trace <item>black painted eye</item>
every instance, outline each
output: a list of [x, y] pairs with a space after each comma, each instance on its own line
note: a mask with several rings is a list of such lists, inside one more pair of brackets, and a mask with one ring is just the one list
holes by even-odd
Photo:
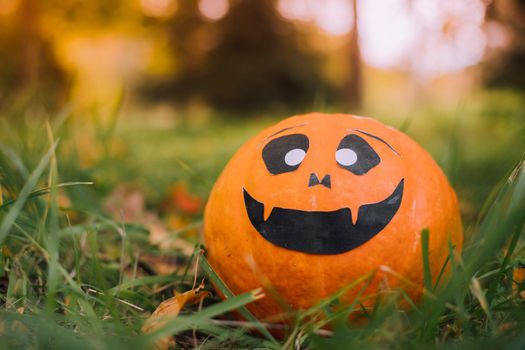
[[362, 175], [366, 173], [371, 169], [380, 163], [380, 157], [364, 139], [355, 134], [351, 134], [342, 139], [335, 154], [336, 160], [339, 166], [357, 175]]
[[262, 152], [262, 157], [269, 172], [275, 175], [296, 170], [301, 164], [305, 157], [309, 147], [309, 141], [306, 135], [300, 134], [292, 134], [277, 138], [269, 142], [264, 148]]

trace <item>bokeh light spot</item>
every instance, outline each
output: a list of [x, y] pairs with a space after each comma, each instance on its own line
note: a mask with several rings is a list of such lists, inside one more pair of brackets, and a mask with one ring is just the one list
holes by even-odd
[[160, 18], [165, 17], [170, 17], [175, 14], [177, 8], [177, 4], [176, 0], [140, 0], [140, 6], [143, 13], [148, 16]]
[[[411, 70], [415, 76], [425, 79], [463, 69], [480, 62], [484, 55], [487, 44], [486, 35], [482, 29], [486, 6], [482, 0], [422, 0], [409, 2], [397, 0], [357, 0], [360, 41], [360, 46], [363, 58], [369, 65], [385, 69], [399, 68]], [[278, 8], [282, 16], [290, 20], [310, 21], [332, 36], [341, 36], [351, 31], [353, 27], [353, 19], [352, 2], [348, 0], [328, 0], [323, 2], [312, 0], [279, 0]], [[492, 30], [496, 41], [504, 41], [500, 31]]]
[[323, 30], [330, 35], [337, 36], [344, 35], [351, 31], [353, 27], [353, 13], [350, 0], [326, 0], [321, 2], [314, 0], [279, 0], [277, 6], [279, 11], [283, 17], [290, 20], [311, 21]]
[[10, 15], [15, 12], [18, 6], [18, 0], [0, 0], [0, 16], [5, 16]]
[[199, 10], [202, 15], [207, 19], [214, 21], [218, 20], [225, 16], [229, 9], [229, 4], [228, 0], [199, 0]]

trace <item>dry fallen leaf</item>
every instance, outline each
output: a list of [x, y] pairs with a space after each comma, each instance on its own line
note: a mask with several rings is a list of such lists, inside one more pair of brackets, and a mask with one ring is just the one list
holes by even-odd
[[[121, 184], [115, 188], [105, 201], [104, 206], [105, 211], [117, 222], [123, 221], [141, 224], [149, 230], [149, 240], [150, 244], [157, 246], [160, 250], [165, 251], [181, 250], [186, 255], [190, 255], [193, 253], [194, 245], [181, 238], [179, 234], [174, 234], [158, 216], [155, 212], [146, 210], [144, 193], [135, 185], [131, 184]], [[183, 228], [191, 223], [179, 216], [180, 220], [176, 222], [175, 228], [172, 224], [173, 215], [168, 216], [168, 225], [174, 230], [179, 230], [183, 229], [186, 234], [188, 232]]]
[[156, 222], [152, 222], [146, 225], [149, 231], [148, 240], [150, 244], [157, 246], [162, 250], [171, 250], [171, 243], [170, 235], [168, 231], [165, 226], [159, 221]]
[[148, 239], [150, 244], [158, 247], [160, 251], [168, 252], [179, 251], [182, 255], [189, 256], [193, 253], [194, 249], [194, 244], [189, 242], [179, 234], [177, 232], [169, 231], [161, 224], [157, 223], [147, 224], [146, 227], [150, 233]]
[[[4, 320], [0, 320], [0, 338], [4, 333], [9, 332], [28, 333], [29, 331], [28, 327], [25, 324], [18, 320], [14, 320], [7, 325], [9, 326], [6, 330], [6, 325], [4, 322]], [[20, 307], [16, 309], [17, 314], [23, 315], [25, 310], [25, 308], [24, 307]]]
[[201, 211], [203, 204], [203, 200], [199, 197], [191, 193], [188, 189], [187, 185], [183, 183], [176, 183], [169, 188], [167, 198], [163, 201], [162, 207], [165, 212], [180, 212], [187, 215], [193, 215], [197, 214]]
[[2, 254], [6, 257], [12, 257], [13, 255], [12, 253], [6, 245], [2, 246]]
[[121, 184], [116, 187], [106, 199], [104, 203], [104, 208], [109, 215], [116, 221], [135, 222], [139, 222], [143, 223], [157, 220], [154, 214], [147, 211], [145, 205], [145, 198], [138, 186], [131, 184]]
[[[180, 312], [186, 304], [192, 304], [200, 302], [203, 299], [208, 296], [209, 292], [205, 291], [201, 291], [205, 284], [202, 284], [196, 288], [183, 293], [175, 293], [175, 296], [162, 302], [157, 308], [151, 316], [147, 319], [142, 328], [142, 333], [150, 333], [161, 328], [166, 324], [168, 320], [177, 317]], [[167, 350], [172, 340], [171, 336], [160, 340], [155, 343], [155, 350]]]
[[525, 268], [523, 267], [519, 267], [514, 269], [513, 274], [513, 288], [514, 292], [519, 293], [520, 296], [525, 299]]
[[186, 265], [186, 260], [180, 260], [177, 256], [171, 255], [156, 255], [142, 254], [139, 259], [141, 263], [145, 264], [149, 268], [153, 270], [155, 275], [169, 275], [174, 273], [179, 270], [183, 270]]

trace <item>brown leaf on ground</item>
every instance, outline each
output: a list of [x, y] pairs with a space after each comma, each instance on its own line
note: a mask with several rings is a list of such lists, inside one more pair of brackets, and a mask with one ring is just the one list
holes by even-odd
[[183, 269], [186, 265], [186, 261], [181, 261], [177, 256], [169, 255], [150, 255], [144, 254], [140, 256], [140, 261], [145, 264], [150, 268], [158, 275], [169, 275], [179, 270]]
[[147, 211], [145, 207], [145, 201], [143, 193], [139, 189], [139, 188], [130, 184], [121, 184], [114, 189], [105, 201], [104, 206], [105, 211], [116, 221], [135, 222], [145, 223], [156, 219], [156, 216], [152, 213]]
[[163, 223], [159, 222], [150, 222], [146, 226], [149, 232], [148, 240], [150, 244], [157, 246], [162, 250], [167, 250], [171, 249], [172, 244], [172, 240], [170, 236], [168, 231]]
[[200, 213], [203, 206], [203, 200], [199, 197], [191, 193], [188, 189], [186, 184], [182, 183], [177, 183], [172, 185], [168, 191], [168, 194], [161, 207], [163, 211], [167, 212], [171, 212], [175, 211], [180, 212], [187, 215], [194, 215]]
[[525, 268], [523, 267], [518, 267], [513, 270], [513, 283], [512, 287], [515, 293], [519, 293], [520, 297], [524, 298], [525, 300]]
[[[0, 338], [4, 333], [8, 332], [29, 333], [29, 330], [25, 324], [18, 320], [11, 321], [8, 325], [11, 326], [6, 329], [6, 326], [3, 320], [0, 320]], [[25, 309], [24, 307], [20, 307], [16, 309], [16, 312], [21, 315], [24, 314]]]
[[[206, 291], [201, 291], [204, 285], [202, 284], [196, 288], [183, 293], [175, 293], [175, 296], [162, 302], [157, 308], [151, 316], [147, 319], [142, 328], [142, 333], [151, 333], [163, 327], [171, 319], [177, 317], [186, 304], [191, 304], [198, 303], [203, 299], [207, 297], [209, 293]], [[155, 343], [155, 350], [166, 350], [173, 341], [172, 336], [161, 339]]]
[[[160, 219], [156, 213], [146, 209], [144, 195], [138, 187], [131, 184], [121, 184], [115, 188], [113, 192], [108, 196], [104, 204], [105, 211], [117, 222], [131, 222], [141, 224], [149, 230], [149, 242], [164, 251], [180, 250], [186, 255], [191, 255], [193, 251], [193, 244], [191, 244], [168, 229], [168, 226], [175, 230], [182, 230], [185, 226], [190, 225], [191, 221], [180, 216], [173, 214], [168, 217], [168, 225]], [[175, 216], [178, 221], [173, 221]]]
[[[188, 241], [181, 237], [180, 230], [179, 233], [168, 230], [164, 224], [159, 222], [153, 222], [146, 225], [150, 233], [148, 241], [149, 239], [150, 244], [157, 246], [163, 251], [172, 251], [177, 250], [188, 256], [192, 254], [194, 249], [194, 245], [188, 242]], [[187, 234], [185, 231], [185, 237]]]
[[63, 190], [59, 190], [58, 193], [57, 199], [57, 203], [60, 208], [66, 209], [70, 209], [72, 206], [71, 200], [70, 199], [66, 192]]
[[13, 255], [12, 253], [7, 246], [3, 245], [5, 246], [2, 246], [2, 255], [4, 255], [6, 257], [12, 257]]

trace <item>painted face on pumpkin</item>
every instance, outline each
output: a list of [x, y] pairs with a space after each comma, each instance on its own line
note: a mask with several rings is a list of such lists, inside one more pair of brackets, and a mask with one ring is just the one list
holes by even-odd
[[[213, 188], [206, 206], [204, 218], [204, 237], [211, 266], [236, 295], [262, 287], [268, 296], [247, 306], [258, 319], [276, 319], [292, 310], [307, 309], [352, 283], [367, 286], [365, 290], [357, 286], [340, 297], [341, 306], [360, 300], [365, 307], [374, 307], [377, 295], [386, 283], [390, 289], [403, 289], [408, 297], [415, 302], [421, 299], [426, 272], [421, 263], [422, 246], [421, 231], [426, 228], [430, 231], [428, 242], [430, 276], [441, 278], [452, 245], [459, 254], [462, 246], [462, 228], [457, 197], [440, 168], [428, 153], [406, 135], [373, 119], [344, 114], [312, 113], [290, 117], [263, 130], [244, 144], [229, 161]], [[370, 282], [358, 282], [372, 272]], [[395, 276], [380, 266], [395, 270]]]
[[[283, 186], [291, 185], [305, 198], [309, 198], [313, 208], [297, 208], [271, 204], [255, 198], [246, 187], [242, 187], [246, 213], [252, 225], [258, 233], [268, 241], [282, 248], [313, 254], [337, 254], [349, 251], [367, 242], [384, 229], [396, 214], [401, 204], [405, 184], [403, 176], [399, 177], [389, 193], [378, 201], [355, 203], [342, 203], [336, 198], [344, 192], [362, 191], [355, 199], [366, 197], [366, 190], [373, 190], [374, 182], [359, 189], [352, 187], [363, 184], [362, 180], [371, 172], [381, 173], [380, 169], [383, 161], [378, 152], [385, 154], [383, 158], [388, 157], [390, 162], [401, 156], [393, 147], [380, 137], [363, 130], [346, 129], [336, 144], [331, 136], [329, 140], [316, 139], [313, 143], [307, 133], [293, 132], [290, 127], [269, 136], [265, 141], [260, 156], [268, 176], [277, 181], [279, 177], [283, 177]], [[325, 197], [329, 198], [323, 202], [344, 204], [338, 207], [318, 211], [317, 201]], [[368, 141], [378, 143], [382, 147], [381, 151], [376, 151]], [[309, 162], [309, 169], [299, 170]], [[371, 181], [377, 180], [377, 173], [375, 177], [371, 177]], [[314, 170], [323, 169], [324, 173]], [[342, 196], [345, 201], [348, 196]]]

